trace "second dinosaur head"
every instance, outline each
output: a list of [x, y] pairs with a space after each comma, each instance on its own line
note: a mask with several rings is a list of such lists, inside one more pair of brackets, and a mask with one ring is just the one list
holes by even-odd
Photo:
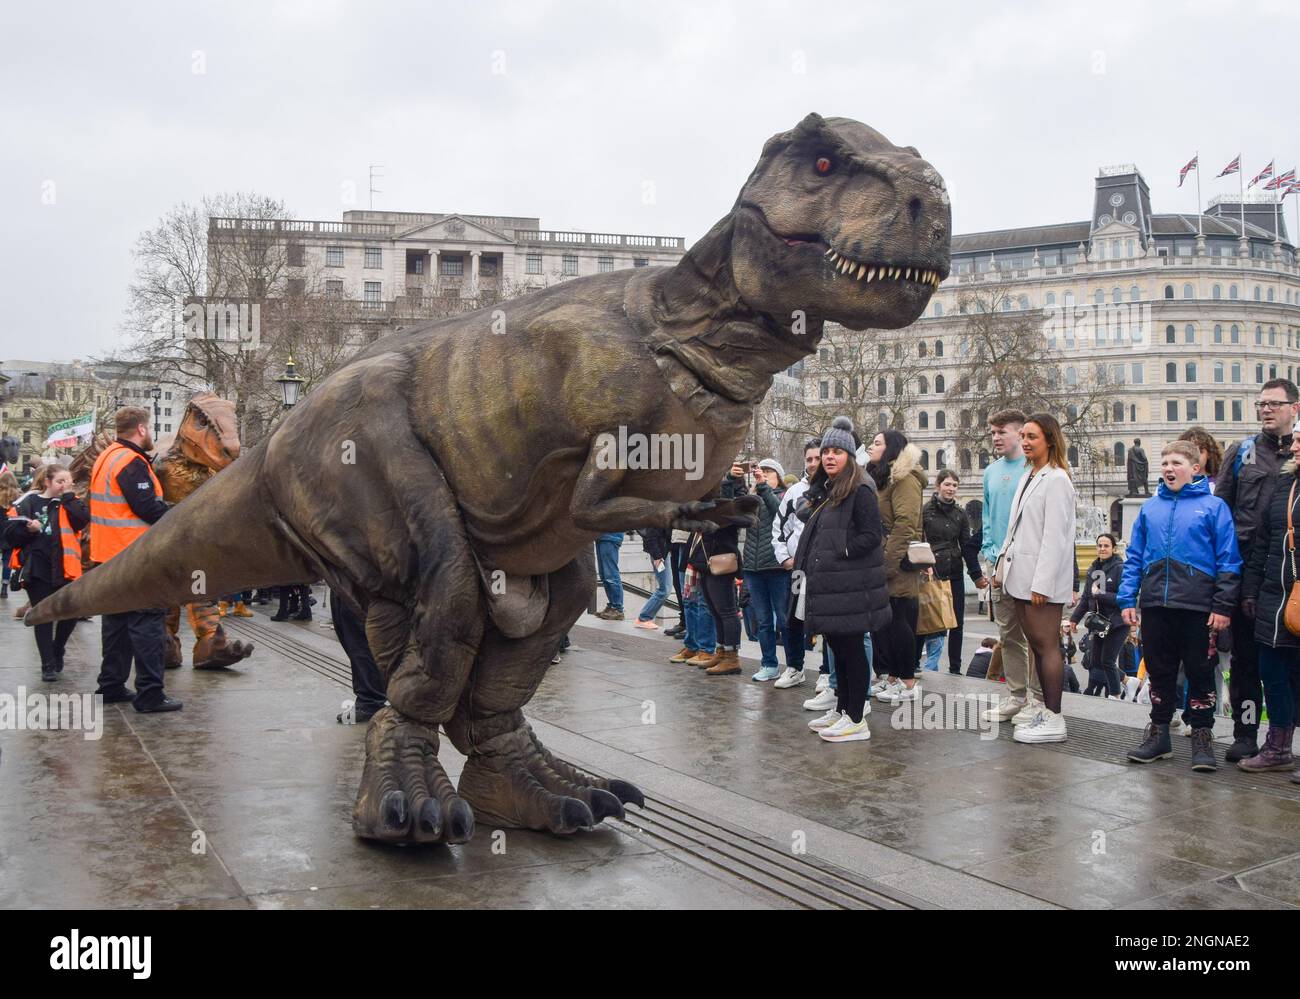
[[920, 317], [938, 283], [949, 274], [952, 211], [942, 177], [912, 147], [897, 147], [872, 128], [848, 118], [823, 118], [814, 112], [789, 131], [769, 139], [734, 208], [730, 267], [737, 290], [750, 307], [783, 318], [798, 310], [854, 328], [899, 328]]

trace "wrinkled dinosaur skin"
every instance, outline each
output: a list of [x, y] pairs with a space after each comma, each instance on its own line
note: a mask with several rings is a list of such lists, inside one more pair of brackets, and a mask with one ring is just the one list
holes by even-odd
[[[29, 623], [183, 600], [192, 570], [204, 569], [214, 592], [324, 578], [364, 615], [370, 647], [388, 682], [389, 706], [375, 715], [366, 733], [366, 758], [352, 820], [357, 835], [391, 842], [462, 843], [479, 823], [571, 833], [644, 802], [640, 791], [627, 782], [591, 776], [554, 757], [541, 745], [522, 715], [559, 643], [584, 609], [595, 585], [590, 546], [599, 533], [645, 527], [700, 529], [751, 522], [758, 499], [705, 500], [724, 475], [774, 374], [815, 351], [827, 319], [855, 328], [898, 328], [918, 318], [948, 266], [950, 210], [941, 178], [913, 149], [897, 147], [860, 122], [812, 116], [769, 141], [732, 210], [672, 267], [631, 269], [573, 280], [500, 305], [384, 337], [326, 379], [262, 442], [104, 567], [54, 594], [28, 615]], [[698, 434], [705, 445], [702, 471], [602, 468], [595, 441], [623, 425], [629, 433]], [[468, 760], [455, 787], [438, 761], [439, 727]], [[908, 280], [907, 268], [934, 273]], [[865, 280], [880, 265], [890, 275]]]
[[[241, 450], [235, 404], [212, 393], [198, 393], [189, 400], [171, 447], [154, 460], [154, 469], [163, 487], [164, 500], [173, 504], [178, 503], [237, 458]], [[192, 655], [193, 668], [202, 670], [226, 668], [252, 655], [254, 644], [230, 640], [221, 624], [216, 603], [187, 603], [185, 609], [195, 640]], [[167, 668], [179, 668], [183, 662], [179, 632], [181, 607], [168, 608], [166, 619], [167, 644], [164, 650], [164, 663]]]

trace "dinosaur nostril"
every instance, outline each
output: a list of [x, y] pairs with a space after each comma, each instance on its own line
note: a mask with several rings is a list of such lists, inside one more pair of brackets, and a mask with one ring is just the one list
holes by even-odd
[[908, 210], [911, 221], [916, 222], [920, 215], [922, 208], [922, 201], [917, 197], [912, 197], [908, 203]]

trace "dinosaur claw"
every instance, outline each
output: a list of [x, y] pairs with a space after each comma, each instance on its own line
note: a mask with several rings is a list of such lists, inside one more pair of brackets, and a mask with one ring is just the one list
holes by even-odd
[[591, 810], [582, 800], [572, 797], [563, 797], [561, 801], [558, 817], [552, 824], [552, 832], [566, 834], [581, 829], [589, 830], [595, 825], [595, 819]]
[[447, 811], [446, 832], [445, 841], [449, 843], [463, 843], [469, 841], [473, 836], [475, 825], [474, 815], [470, 805], [458, 796], [451, 803]]
[[611, 817], [621, 819], [625, 817], [622, 801], [613, 793], [593, 787], [589, 791], [590, 803], [590, 809], [595, 823], [599, 823], [605, 819]]
[[639, 808], [644, 808], [645, 801], [643, 793], [634, 785], [622, 779], [613, 778], [608, 781], [608, 790], [619, 799], [621, 803], [634, 805]]
[[387, 792], [380, 801], [380, 820], [385, 831], [399, 834], [405, 832], [410, 817], [407, 799], [404, 792], [395, 789]]
[[427, 841], [435, 841], [439, 838], [442, 828], [442, 807], [440, 802], [433, 798], [426, 798], [419, 810], [419, 815], [417, 821], [417, 831], [420, 838]]

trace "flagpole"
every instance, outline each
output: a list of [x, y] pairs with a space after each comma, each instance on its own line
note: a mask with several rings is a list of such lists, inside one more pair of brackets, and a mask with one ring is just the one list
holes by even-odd
[[1241, 230], [1241, 238], [1245, 241], [1244, 216], [1244, 163], [1239, 163], [1239, 171], [1240, 210]]
[[1201, 199], [1201, 192], [1199, 162], [1199, 149], [1196, 154], [1197, 192], [1198, 237], [1203, 235], [1202, 221], [1203, 203]]

